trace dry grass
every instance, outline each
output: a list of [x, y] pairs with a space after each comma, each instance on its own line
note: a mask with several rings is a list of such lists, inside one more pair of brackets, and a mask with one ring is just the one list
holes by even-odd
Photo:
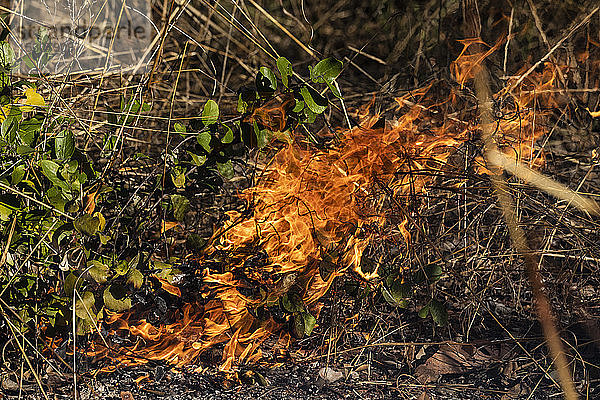
[[[555, 199], [521, 181], [523, 171], [507, 169], [505, 189], [515, 201], [511, 207], [514, 222], [504, 223], [488, 179], [472, 172], [473, 157], [482, 152], [482, 143], [474, 139], [456, 151], [464, 170], [437, 179], [427, 195], [413, 199], [410, 247], [383, 242], [371, 244], [369, 256], [385, 261], [391, 269], [441, 263], [445, 276], [436, 287], [424, 289], [406, 312], [369, 298], [349, 296], [348, 282], [339, 282], [326, 302], [320, 327], [313, 336], [292, 346], [296, 362], [304, 365], [319, 364], [361, 374], [359, 380], [348, 380], [348, 391], [354, 383], [364, 397], [375, 395], [414, 398], [425, 392], [458, 398], [462, 394], [500, 398], [540, 398], [561, 393], [551, 360], [543, 347], [545, 340], [535, 315], [535, 299], [526, 276], [519, 246], [512, 248], [506, 225], [518, 227], [528, 239], [544, 287], [537, 290], [548, 298], [567, 356], [562, 374], [569, 373], [583, 399], [599, 395], [600, 307], [600, 240], [597, 210], [574, 194]], [[173, 132], [173, 122], [188, 123], [199, 116], [206, 99], [217, 99], [224, 114], [234, 116], [238, 88], [251, 82], [260, 65], [272, 65], [279, 54], [290, 58], [297, 72], [324, 56], [334, 55], [346, 65], [339, 80], [346, 105], [335, 102], [318, 127], [345, 126], [344, 105], [351, 110], [376, 99], [375, 106], [385, 116], [393, 117], [393, 98], [435, 80], [450, 81], [449, 66], [460, 50], [458, 26], [461, 18], [457, 1], [410, 1], [397, 8], [394, 1], [274, 2], [196, 0], [183, 2], [153, 1], [153, 14], [161, 32], [155, 40], [158, 50], [144, 74], [94, 72], [69, 76], [45, 76], [38, 83], [55, 113], [74, 117], [79, 145], [93, 155], [108, 184], [117, 188], [115, 198], [125, 206], [111, 215], [113, 226], [125, 236], [150, 217], [162, 219], [161, 194], [154, 183], [166, 166], [164, 155], [178, 148], [180, 140]], [[589, 2], [530, 2], [517, 6], [480, 1], [483, 39], [492, 44], [510, 29], [515, 35], [505, 42], [505, 51], [490, 57], [491, 88], [496, 91], [526, 64], [531, 72], [545, 60], [572, 66], [558, 87], [563, 109], [553, 111], [549, 135], [536, 146], [547, 155], [544, 173], [574, 192], [598, 199], [600, 177], [593, 152], [600, 144], [597, 121], [586, 110], [599, 110], [598, 77], [600, 22]], [[257, 172], [249, 160], [240, 160], [235, 169], [242, 178], [226, 185], [217, 195], [194, 182], [196, 217], [175, 240], [164, 235], [148, 245], [148, 237], [131, 237], [114, 251], [125, 254], [129, 247], [144, 248], [165, 259], [185, 252], [181, 237], [192, 232], [208, 237], [223, 220], [222, 208], [240, 207], [233, 195], [240, 188], [251, 183]], [[443, 344], [466, 344], [498, 351], [479, 365], [470, 359], [472, 369], [496, 371], [499, 378], [487, 389], [480, 388], [483, 377], [446, 379], [423, 383], [414, 379], [415, 368]], [[152, 111], [118, 127], [107, 121], [112, 109], [117, 109], [121, 96], [139, 98], [152, 103]], [[451, 323], [443, 329], [414, 316], [432, 290], [447, 301]], [[26, 382], [25, 371], [29, 369], [38, 382], [49, 362], [26, 351], [23, 338], [13, 331], [20, 368], [19, 382]], [[463, 109], [449, 109], [446, 117], [464, 120], [477, 110], [475, 94], [465, 87]], [[121, 145], [109, 157], [100, 157], [103, 136], [116, 131]], [[41, 381], [39, 393], [46, 397]]]

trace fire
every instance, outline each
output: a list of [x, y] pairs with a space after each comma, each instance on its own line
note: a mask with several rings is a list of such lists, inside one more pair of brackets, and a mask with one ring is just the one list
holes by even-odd
[[[138, 342], [128, 350], [134, 357], [120, 357], [122, 364], [145, 362], [150, 359], [166, 360], [176, 366], [182, 366], [196, 359], [201, 353], [218, 344], [224, 344], [220, 369], [232, 373], [241, 364], [258, 361], [262, 356], [260, 345], [273, 335], [285, 346], [290, 339], [285, 321], [275, 315], [284, 298], [296, 298], [299, 308], [317, 317], [322, 306], [320, 302], [336, 278], [346, 274], [377, 282], [379, 269], [363, 270], [362, 256], [369, 244], [382, 239], [395, 241], [400, 245], [411, 241], [409, 218], [411, 211], [420, 205], [417, 199], [435, 179], [449, 170], [457, 170], [450, 158], [468, 141], [478, 137], [479, 127], [459, 87], [440, 82], [396, 99], [399, 117], [387, 124], [379, 124], [379, 115], [362, 115], [359, 126], [339, 133], [339, 143], [327, 149], [317, 149], [298, 138], [279, 150], [269, 163], [257, 184], [240, 194], [248, 205], [248, 212], [229, 211], [229, 221], [213, 238], [207, 257], [221, 259], [219, 268], [207, 268], [199, 273], [203, 286], [196, 302], [184, 306], [176, 323], [157, 327], [143, 320], [134, 322], [133, 316], [115, 315], [108, 321], [114, 332], [126, 331], [138, 337]], [[559, 70], [548, 63], [542, 72], [531, 74], [514, 92], [500, 92], [494, 100], [499, 114], [496, 139], [499, 147], [508, 156], [540, 166], [544, 160], [535, 150], [535, 141], [546, 132], [543, 120], [548, 108], [556, 105], [552, 92]], [[480, 64], [499, 44], [483, 54], [470, 55], [465, 50], [453, 65], [456, 80], [462, 86]], [[283, 127], [287, 105], [257, 110], [251, 117], [274, 129]], [[488, 172], [482, 159], [478, 156], [474, 170], [480, 173]], [[441, 88], [446, 92], [441, 102], [436, 94]], [[464, 49], [476, 42], [466, 40]]]

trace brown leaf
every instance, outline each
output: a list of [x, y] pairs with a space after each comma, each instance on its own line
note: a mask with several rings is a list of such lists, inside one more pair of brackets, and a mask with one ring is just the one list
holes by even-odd
[[417, 399], [418, 400], [432, 400], [432, 398], [425, 389], [419, 396]]
[[451, 344], [441, 345], [438, 351], [429, 358], [421, 365], [415, 369], [415, 376], [419, 382], [424, 384], [437, 381], [440, 376], [448, 374], [459, 374], [464, 373], [475, 368], [480, 368], [487, 365], [494, 360], [498, 360], [499, 352], [486, 347], [486, 352], [482, 351], [483, 347], [481, 349], [471, 345]]
[[134, 400], [134, 398], [131, 392], [129, 391], [122, 391], [120, 394], [122, 400]]
[[319, 377], [325, 381], [329, 383], [332, 383], [337, 381], [341, 379], [343, 379], [344, 375], [341, 371], [337, 371], [329, 367], [324, 367], [319, 370]]
[[163, 233], [179, 225], [179, 223], [174, 221], [163, 221], [163, 223], [161, 229], [161, 233]]
[[96, 206], [96, 197], [99, 191], [95, 191], [95, 192], [85, 195], [83, 200], [85, 213], [89, 214], [93, 214], [94, 211]]

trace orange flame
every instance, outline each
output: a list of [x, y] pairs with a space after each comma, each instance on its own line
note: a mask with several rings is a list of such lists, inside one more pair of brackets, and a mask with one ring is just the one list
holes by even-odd
[[[479, 124], [467, 112], [447, 113], [461, 95], [453, 87], [442, 102], [434, 102], [431, 85], [396, 100], [402, 114], [387, 127], [377, 127], [378, 115], [366, 116], [360, 121], [360, 126], [344, 132], [338, 145], [326, 150], [317, 150], [298, 140], [281, 149], [274, 157], [259, 182], [240, 195], [249, 204], [248, 213], [228, 212], [229, 222], [214, 236], [209, 256], [222, 258], [224, 266], [218, 270], [207, 269], [202, 272], [203, 288], [198, 301], [181, 309], [178, 323], [156, 327], [143, 320], [130, 324], [125, 316], [114, 316], [110, 321], [115, 331], [125, 330], [139, 337], [139, 342], [129, 350], [140, 357], [134, 361], [121, 360], [123, 364], [161, 358], [177, 366], [186, 365], [211, 346], [224, 342], [221, 371], [232, 372], [241, 364], [261, 359], [260, 345], [273, 334], [279, 334], [279, 343], [287, 343], [290, 337], [272, 315], [258, 311], [279, 304], [281, 298], [293, 292], [300, 296], [305, 310], [317, 316], [320, 309], [319, 301], [325, 295], [335, 278], [352, 272], [362, 279], [371, 280], [378, 278], [378, 269], [363, 271], [361, 259], [369, 243], [383, 238], [403, 242], [411, 242], [408, 221], [409, 207], [417, 195], [424, 192], [435, 177], [452, 168], [450, 158], [467, 140], [478, 136]], [[498, 111], [504, 114], [498, 121], [496, 139], [501, 150], [517, 159], [528, 160], [537, 167], [543, 163], [543, 156], [536, 154], [534, 143], [545, 131], [543, 118], [555, 101], [549, 88], [554, 85], [557, 68], [548, 64], [542, 73], [531, 74], [514, 93], [500, 93], [494, 98]], [[464, 51], [453, 66], [457, 82], [464, 85], [474, 69], [499, 43], [483, 54], [471, 55]], [[285, 124], [285, 106], [271, 106], [253, 113], [252, 118], [273, 129], [281, 129]], [[253, 257], [261, 250], [268, 256], [258, 263]], [[478, 173], [487, 172], [483, 159], [479, 158]]]

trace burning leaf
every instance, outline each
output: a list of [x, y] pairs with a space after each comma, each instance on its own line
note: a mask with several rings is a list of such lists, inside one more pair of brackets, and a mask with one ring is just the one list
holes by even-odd
[[[213, 237], [204, 250], [207, 257], [223, 260], [221, 254], [229, 254], [226, 262], [214, 263], [200, 271], [202, 285], [199, 302], [186, 304], [181, 312], [181, 320], [166, 326], [154, 327], [146, 321], [137, 322], [115, 317], [115, 325], [143, 338], [148, 347], [135, 349], [143, 357], [169, 360], [175, 365], [184, 365], [215, 344], [224, 343], [220, 370], [230, 372], [244, 364], [256, 361], [261, 357], [260, 345], [273, 334], [280, 334], [284, 341], [310, 333], [316, 322], [320, 300], [329, 290], [335, 279], [350, 271], [369, 283], [367, 291], [379, 282], [379, 262], [363, 262], [363, 254], [371, 243], [384, 240], [411, 243], [410, 224], [395, 207], [386, 207], [387, 202], [419, 208], [414, 203], [446, 168], [452, 168], [452, 157], [461, 146], [479, 133], [480, 128], [474, 120], [462, 121], [446, 114], [448, 102], [428, 97], [429, 92], [438, 93], [433, 83], [396, 100], [402, 112], [395, 121], [377, 126], [380, 116], [369, 116], [366, 110], [360, 113], [360, 126], [343, 132], [339, 141], [327, 148], [316, 148], [295, 139], [277, 152], [255, 185], [242, 191], [241, 196], [250, 206], [245, 214], [235, 210], [227, 212], [229, 220]], [[502, 154], [511, 159], [533, 161], [534, 168], [543, 164], [543, 156], [539, 158], [533, 144], [545, 131], [547, 124], [538, 122], [553, 105], [553, 98], [537, 88], [551, 88], [557, 72], [549, 64], [542, 73], [532, 73], [511, 93], [510, 101], [505, 101], [501, 92], [495, 102], [507, 113], [518, 113], [518, 118], [502, 118], [497, 121], [497, 144]], [[244, 142], [255, 148], [253, 125], [260, 131], [262, 126], [280, 127], [285, 108], [274, 105], [255, 113], [251, 104], [254, 98], [244, 98], [247, 107], [253, 111], [240, 125]], [[413, 289], [403, 285], [402, 279], [410, 276], [408, 271], [399, 271], [392, 281], [385, 280], [383, 292], [388, 301], [401, 302]], [[303, 86], [300, 96], [305, 104], [304, 113], [312, 119], [327, 106], [327, 99]], [[436, 324], [444, 325], [448, 315], [442, 302], [432, 300], [419, 312], [424, 318], [431, 314]], [[482, 55], [464, 64], [456, 64], [456, 79], [463, 84], [486, 56]], [[421, 275], [422, 283], [429, 284], [441, 278], [443, 272], [439, 265], [431, 265]], [[167, 280], [172, 275], [170, 265], [157, 274]], [[256, 248], [267, 255], [261, 260], [252, 259]], [[478, 173], [489, 173], [481, 158]], [[451, 89], [450, 99], [461, 96]], [[294, 276], [288, 283], [281, 278]], [[264, 295], [251, 296], [265, 290]]]
[[163, 289], [167, 292], [178, 297], [181, 297], [181, 291], [178, 287], [171, 284], [167, 279], [160, 277], [156, 275], [152, 275], [160, 282], [162, 289]]

